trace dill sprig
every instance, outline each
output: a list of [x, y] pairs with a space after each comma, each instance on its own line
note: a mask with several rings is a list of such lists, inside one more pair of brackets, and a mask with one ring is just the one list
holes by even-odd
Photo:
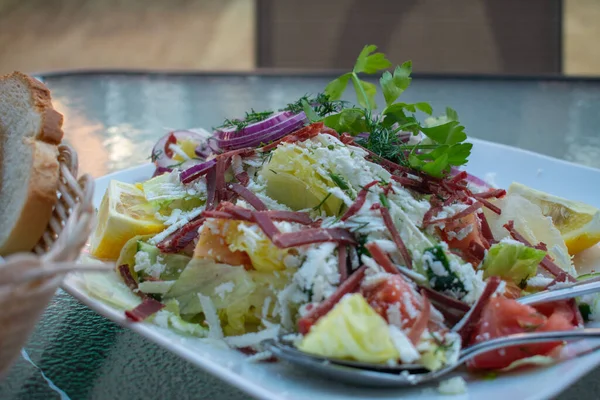
[[245, 113], [245, 117], [242, 119], [226, 119], [223, 124], [213, 129], [220, 129], [235, 128], [236, 131], [242, 130], [251, 124], [262, 121], [268, 118], [273, 115], [273, 111], [266, 111], [258, 112], [251, 108], [251, 111]]
[[348, 102], [340, 100], [331, 100], [329, 95], [324, 93], [320, 93], [315, 96], [305, 95], [299, 98], [296, 102], [290, 103], [279, 111], [289, 111], [293, 113], [299, 113], [305, 110], [305, 104], [308, 104], [313, 109], [317, 116], [321, 118], [333, 113], [339, 112], [347, 106]]

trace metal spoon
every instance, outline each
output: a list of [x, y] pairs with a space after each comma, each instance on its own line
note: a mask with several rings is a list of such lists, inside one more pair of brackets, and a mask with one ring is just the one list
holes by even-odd
[[[371, 386], [405, 386], [423, 383], [435, 380], [447, 374], [470, 359], [481, 353], [513, 345], [558, 340], [571, 340], [589, 337], [600, 337], [600, 328], [589, 328], [570, 331], [517, 334], [490, 340], [462, 349], [457, 363], [445, 367], [434, 372], [430, 372], [422, 366], [417, 364], [402, 364], [393, 366], [382, 364], [377, 364], [338, 359], [332, 359], [309, 354], [276, 340], [265, 343], [266, 348], [279, 358], [335, 379], [350, 383]], [[600, 291], [600, 278], [563, 285], [558, 288], [544, 291], [517, 299], [522, 304], [530, 305], [568, 299]], [[462, 319], [453, 329], [461, 325]]]
[[334, 361], [302, 352], [290, 346], [274, 341], [268, 344], [269, 350], [277, 357], [324, 377], [355, 385], [377, 387], [403, 387], [417, 385], [435, 381], [445, 376], [460, 366], [476, 356], [489, 351], [501, 349], [509, 346], [556, 341], [567, 341], [588, 338], [600, 338], [600, 328], [586, 328], [578, 330], [515, 334], [490, 340], [462, 349], [457, 362], [436, 371], [426, 372], [419, 366], [407, 366], [401, 365], [374, 370], [361, 368], [359, 363]]

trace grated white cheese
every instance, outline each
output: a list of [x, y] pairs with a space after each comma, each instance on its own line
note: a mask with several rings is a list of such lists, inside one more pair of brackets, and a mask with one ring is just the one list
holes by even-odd
[[210, 298], [201, 294], [198, 294], [198, 298], [199, 298], [206, 321], [209, 327], [209, 332], [208, 337], [214, 339], [223, 339], [224, 336], [220, 321], [214, 304]]
[[273, 339], [277, 338], [280, 328], [279, 324], [274, 326], [258, 332], [254, 332], [243, 334], [244, 335], [226, 337], [224, 340], [229, 346], [237, 348], [250, 347], [258, 345], [262, 342], [266, 340]]
[[393, 325], [389, 325], [389, 331], [392, 342], [394, 346], [398, 351], [400, 360], [404, 363], [412, 363], [420, 358], [420, 354], [405, 334], [397, 327]]
[[224, 298], [227, 293], [231, 293], [235, 287], [234, 282], [230, 281], [229, 282], [225, 282], [221, 284], [214, 288], [214, 292], [216, 296], [217, 294], [221, 299], [225, 299]]
[[440, 382], [438, 387], [438, 391], [442, 394], [449, 395], [453, 395], [466, 393], [467, 389], [466, 381], [462, 377], [458, 376]]
[[204, 206], [201, 206], [190, 211], [186, 213], [182, 213], [180, 219], [176, 222], [175, 222], [166, 229], [149, 240], [149, 243], [155, 245], [167, 237], [181, 228], [186, 224], [196, 217], [200, 215], [204, 209]]
[[310, 247], [306, 252], [306, 256], [305, 260], [293, 277], [293, 281], [297, 283], [300, 288], [313, 291], [312, 301], [318, 302], [322, 301], [334, 292], [340, 278], [338, 267], [338, 261], [334, 252], [336, 247], [336, 243], [322, 243]]
[[544, 288], [548, 286], [554, 279], [539, 274], [533, 277], [532, 277], [527, 280], [527, 286], [535, 288]]
[[272, 299], [269, 295], [269, 297], [265, 298], [262, 309], [262, 314], [261, 312], [262, 319], [266, 319], [268, 317], [269, 311], [270, 306], [272, 301]]

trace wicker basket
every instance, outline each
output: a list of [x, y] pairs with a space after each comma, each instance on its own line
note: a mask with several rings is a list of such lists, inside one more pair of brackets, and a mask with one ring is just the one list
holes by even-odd
[[77, 266], [76, 261], [94, 226], [95, 214], [92, 202], [93, 190], [93, 181], [87, 174], [77, 180], [78, 167], [77, 156], [74, 150], [66, 145], [60, 145], [59, 150], [60, 180], [56, 203], [46, 231], [32, 253], [22, 253], [8, 256], [0, 266], [0, 379], [20, 353], [21, 349], [29, 337], [36, 323], [56, 291], [66, 273], [82, 266]]

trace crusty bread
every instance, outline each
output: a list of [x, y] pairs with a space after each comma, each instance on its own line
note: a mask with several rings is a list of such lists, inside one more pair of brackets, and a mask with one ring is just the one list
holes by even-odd
[[62, 115], [53, 109], [49, 90], [42, 83], [19, 72], [0, 77], [0, 250], [0, 256], [20, 251], [31, 251], [47, 227], [56, 200], [59, 178], [58, 145], [62, 139]]

